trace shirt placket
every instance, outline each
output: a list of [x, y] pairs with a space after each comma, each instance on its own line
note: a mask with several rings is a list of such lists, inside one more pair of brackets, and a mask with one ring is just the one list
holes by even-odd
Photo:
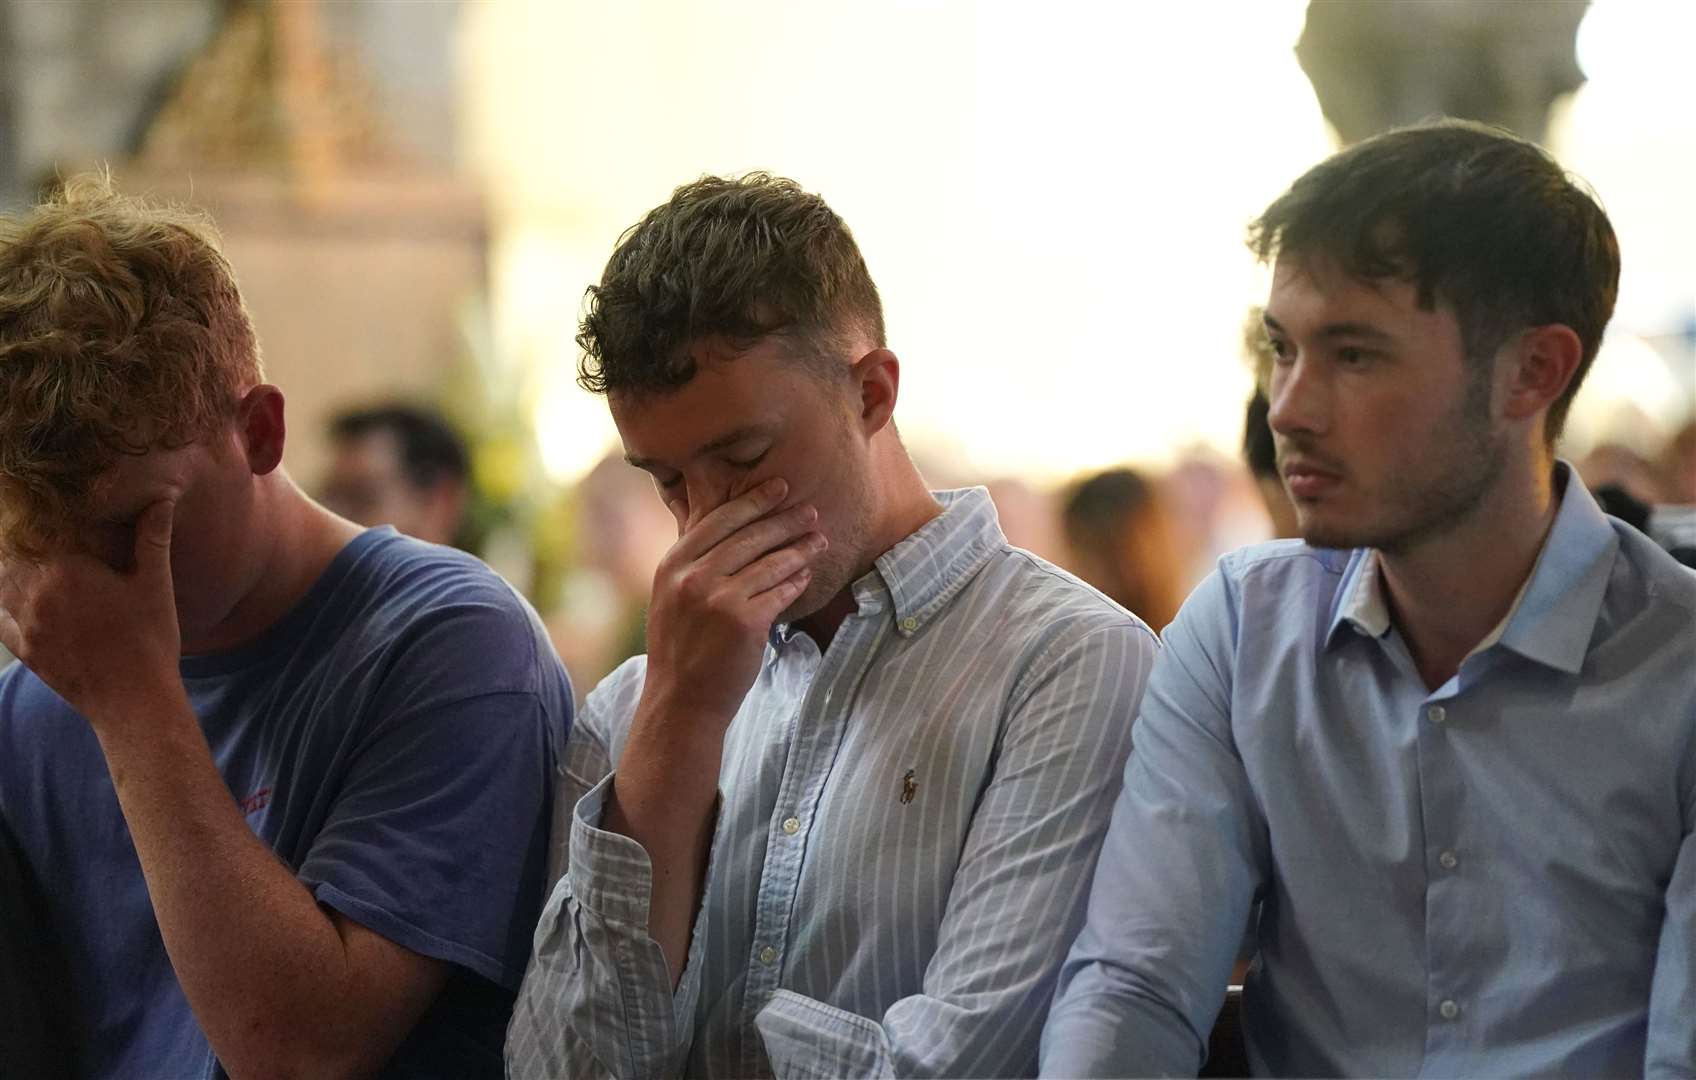
[[1456, 1048], [1464, 1044], [1469, 1005], [1465, 972], [1468, 968], [1464, 879], [1467, 854], [1460, 845], [1465, 797], [1454, 758], [1455, 726], [1463, 721], [1459, 700], [1450, 689], [1417, 700], [1416, 711], [1420, 809], [1424, 827], [1426, 993], [1424, 1004], [1426, 1016], [1423, 1072], [1441, 1075]]
[[[849, 706], [875, 646], [878, 619], [864, 608], [843, 623], [800, 704], [778, 795], [769, 823], [764, 867], [757, 895], [755, 927], [747, 963], [744, 1023], [752, 1030], [755, 1016], [780, 984], [798, 887], [815, 811], [846, 728]], [[764, 1070], [757, 1057], [758, 1035], [744, 1040], [745, 1058], [738, 1066], [741, 1075], [756, 1075]]]

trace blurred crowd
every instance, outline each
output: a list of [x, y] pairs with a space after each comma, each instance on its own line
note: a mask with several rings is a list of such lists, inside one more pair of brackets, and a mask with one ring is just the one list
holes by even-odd
[[[920, 463], [933, 488], [983, 484], [989, 491], [1009, 541], [1069, 570], [1160, 630], [1222, 553], [1260, 540], [1296, 536], [1293, 511], [1278, 475], [1264, 394], [1257, 391], [1245, 407], [1241, 459], [1232, 461], [1204, 448], [1182, 453], [1169, 468], [1117, 465], [1051, 488], [1008, 476], [979, 481], [941, 463]], [[644, 617], [654, 568], [675, 538], [676, 527], [646, 475], [610, 452], [569, 493], [570, 558], [553, 595], [533, 597], [580, 694], [644, 647]], [[330, 464], [317, 493], [336, 512], [367, 525], [390, 524], [411, 535], [484, 554], [466, 519], [476, 496], [468, 449], [447, 419], [432, 407], [400, 402], [363, 404], [339, 413], [329, 425]], [[1696, 544], [1696, 420], [1692, 418], [1651, 455], [1608, 441], [1597, 445], [1573, 465], [1606, 508], [1676, 550]], [[1263, 365], [1251, 331], [1244, 342], [1253, 363]]]

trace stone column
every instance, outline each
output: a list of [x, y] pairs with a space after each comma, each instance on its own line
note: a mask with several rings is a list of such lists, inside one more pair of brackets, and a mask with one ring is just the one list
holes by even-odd
[[1558, 96], [1577, 88], [1585, 79], [1576, 62], [1576, 34], [1589, 0], [1539, 0], [1532, 2], [1460, 0], [1310, 0], [1304, 31], [1295, 51], [1326, 116], [1346, 144], [1386, 130], [1441, 114], [1497, 124], [1535, 142], [1544, 140], [1549, 108]]

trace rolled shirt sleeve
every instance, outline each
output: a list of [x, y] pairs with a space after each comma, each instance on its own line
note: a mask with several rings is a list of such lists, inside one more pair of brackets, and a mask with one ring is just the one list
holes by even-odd
[[565, 839], [565, 873], [554, 889], [536, 930], [533, 957], [514, 1011], [506, 1049], [509, 1076], [524, 1078], [583, 1077], [664, 1077], [680, 1075], [692, 1038], [692, 1021], [700, 984], [701, 927], [698, 917], [685, 970], [675, 992], [663, 950], [647, 931], [652, 868], [646, 851], [634, 839], [599, 828], [612, 781], [606, 749], [594, 733], [587, 709], [566, 756], [559, 796], [572, 807]]

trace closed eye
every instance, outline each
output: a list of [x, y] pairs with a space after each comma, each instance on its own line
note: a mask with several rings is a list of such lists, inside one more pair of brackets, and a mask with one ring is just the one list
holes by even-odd
[[728, 463], [738, 468], [746, 470], [754, 468], [762, 462], [769, 452], [769, 449], [760, 453], [750, 458], [741, 459], [731, 458], [727, 459]]

